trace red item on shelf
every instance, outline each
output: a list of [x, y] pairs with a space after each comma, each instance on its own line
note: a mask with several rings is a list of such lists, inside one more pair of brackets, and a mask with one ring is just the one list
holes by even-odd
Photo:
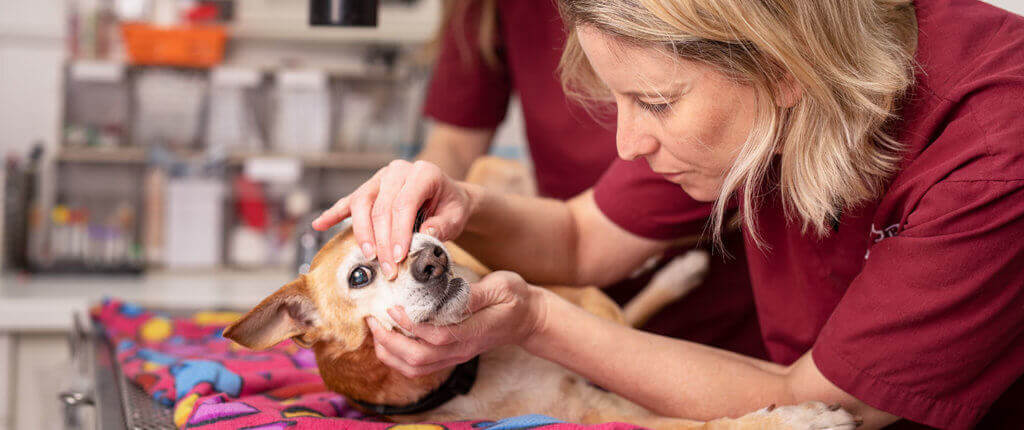
[[202, 3], [191, 8], [185, 12], [184, 16], [186, 21], [192, 23], [206, 23], [215, 22], [219, 16], [219, 9], [215, 4], [207, 3]]
[[243, 225], [251, 227], [261, 231], [266, 229], [268, 222], [268, 208], [266, 199], [264, 195], [262, 187], [257, 183], [243, 176], [237, 176], [233, 185], [235, 197], [235, 208], [237, 215]]

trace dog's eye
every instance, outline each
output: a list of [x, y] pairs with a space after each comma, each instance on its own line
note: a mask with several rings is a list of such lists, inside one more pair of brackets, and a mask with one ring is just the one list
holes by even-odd
[[349, 277], [348, 281], [350, 288], [362, 288], [369, 284], [373, 278], [373, 270], [366, 266], [357, 266], [352, 272]]

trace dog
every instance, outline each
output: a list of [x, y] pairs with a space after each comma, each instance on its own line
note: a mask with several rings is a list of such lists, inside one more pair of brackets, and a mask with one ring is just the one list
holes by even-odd
[[528, 167], [520, 161], [487, 155], [478, 158], [473, 162], [467, 172], [465, 181], [479, 185], [489, 190], [504, 194], [509, 194], [527, 196], [537, 196], [537, 187], [533, 175]]
[[[265, 349], [287, 339], [314, 351], [322, 378], [328, 388], [345, 396], [352, 405], [367, 412], [377, 412], [396, 422], [432, 422], [471, 419], [495, 419], [526, 414], [544, 414], [564, 421], [581, 423], [626, 422], [653, 429], [852, 429], [860, 423], [844, 410], [815, 401], [795, 406], [768, 407], [735, 419], [723, 418], [705, 422], [658, 416], [624, 398], [597, 388], [581, 377], [555, 363], [533, 356], [517, 346], [503, 346], [485, 353], [468, 363], [421, 377], [409, 378], [381, 363], [375, 355], [373, 340], [364, 319], [371, 315], [387, 328], [401, 330], [385, 310], [402, 305], [412, 322], [444, 325], [457, 323], [468, 317], [469, 286], [490, 271], [453, 243], [444, 243], [426, 234], [414, 234], [408, 257], [399, 265], [397, 278], [390, 282], [380, 275], [376, 260], [365, 260], [349, 228], [340, 232], [321, 248], [307, 272], [280, 288], [224, 331], [224, 336], [250, 349]], [[552, 291], [595, 315], [626, 324], [621, 309], [597, 288], [552, 287]]]

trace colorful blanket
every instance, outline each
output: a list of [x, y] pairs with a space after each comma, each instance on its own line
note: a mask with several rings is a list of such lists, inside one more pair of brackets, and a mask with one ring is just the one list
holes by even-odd
[[92, 316], [115, 347], [122, 372], [160, 403], [173, 408], [174, 425], [183, 429], [266, 429], [427, 430], [519, 430], [538, 428], [544, 430], [634, 430], [634, 425], [614, 423], [591, 426], [564, 423], [543, 415], [528, 415], [496, 421], [468, 421], [422, 424], [392, 424], [377, 417], [365, 416], [347, 405], [343, 397], [327, 390], [318, 374], [313, 353], [288, 340], [267, 351], [249, 351], [220, 336], [223, 328], [241, 315], [233, 312], [198, 312], [191, 316], [175, 318], [115, 300], [105, 300], [91, 310]]

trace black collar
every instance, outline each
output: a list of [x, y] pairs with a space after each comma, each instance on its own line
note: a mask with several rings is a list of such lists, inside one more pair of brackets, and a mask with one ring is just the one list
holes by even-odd
[[382, 405], [370, 403], [354, 399], [348, 400], [369, 412], [384, 415], [405, 415], [422, 413], [437, 408], [458, 395], [468, 394], [475, 382], [479, 361], [479, 355], [471, 360], [456, 367], [445, 382], [415, 403], [403, 406]]

